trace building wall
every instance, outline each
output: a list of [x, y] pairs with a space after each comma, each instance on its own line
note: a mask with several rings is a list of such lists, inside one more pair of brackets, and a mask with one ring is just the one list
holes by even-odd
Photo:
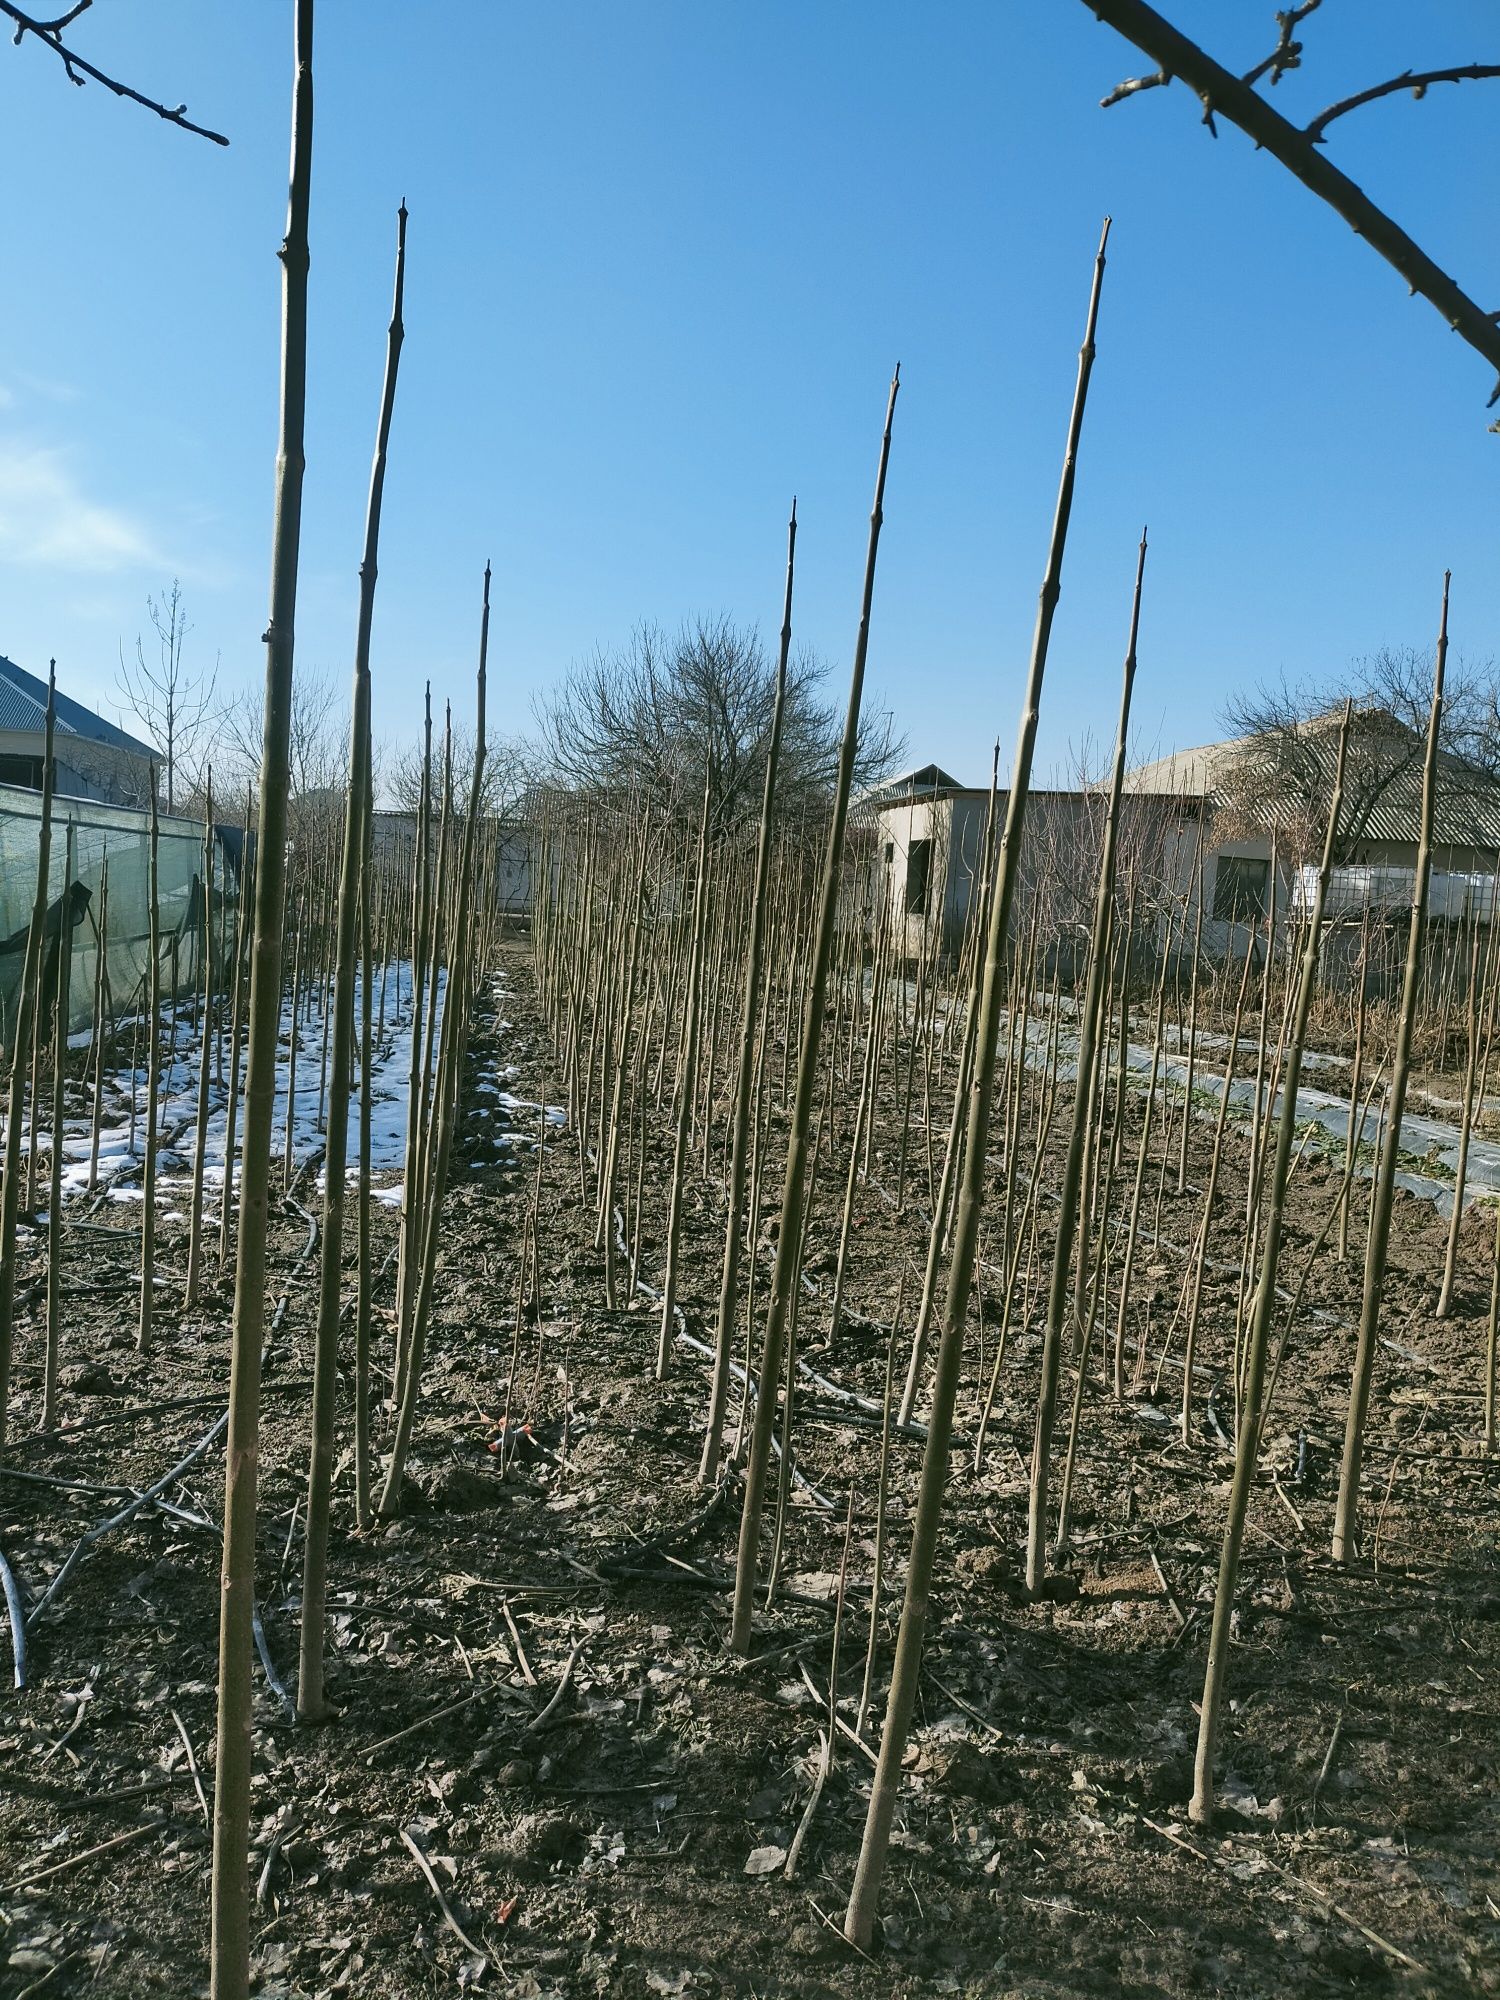
[[985, 794], [964, 793], [899, 801], [877, 813], [876, 906], [884, 905], [898, 952], [909, 959], [925, 955], [938, 941], [944, 954], [953, 955], [961, 946], [982, 844], [987, 799]]
[[[1357, 842], [1334, 872], [1327, 915], [1345, 921], [1361, 918], [1367, 909], [1378, 922], [1408, 912], [1415, 881], [1416, 843], [1386, 840]], [[1496, 905], [1497, 854], [1492, 850], [1470, 847], [1434, 846], [1428, 908], [1433, 918], [1451, 922], [1492, 921]], [[1269, 883], [1272, 843], [1269, 835], [1234, 841], [1216, 841], [1210, 829], [1206, 839], [1203, 872], [1203, 947], [1212, 957], [1237, 956], [1263, 934], [1263, 922], [1235, 923], [1222, 920], [1217, 892], [1222, 864], [1234, 859], [1254, 859], [1266, 864]], [[1304, 899], [1299, 877], [1312, 864], [1279, 851], [1276, 858], [1274, 903], [1278, 925], [1294, 913]], [[1192, 885], [1187, 901], [1189, 926], [1195, 922], [1197, 910], [1196, 866], [1190, 854], [1185, 862]]]
[[[1196, 796], [1127, 792], [1122, 802], [1118, 858], [1122, 900], [1135, 884], [1133, 950], [1155, 963], [1163, 950], [1186, 957], [1196, 944], [1210, 960], [1235, 960], [1264, 949], [1266, 908], [1273, 908], [1279, 940], [1287, 939], [1301, 896], [1302, 857], [1290, 854], [1267, 833], [1240, 839], [1219, 836]], [[939, 934], [945, 956], [958, 955], [969, 913], [988, 804], [987, 793], [973, 790], [898, 800], [876, 812], [875, 902], [886, 907], [899, 946], [909, 958], [930, 950]], [[1100, 791], [1037, 791], [1029, 799], [1011, 933], [1038, 919], [1046, 972], [1056, 968], [1066, 982], [1087, 948], [1100, 856], [1105, 801]], [[1379, 931], [1401, 926], [1409, 906], [1416, 859], [1414, 842], [1368, 840], [1354, 845], [1335, 883], [1328, 916], [1343, 931], [1354, 930], [1357, 950], [1366, 907]], [[1440, 846], [1434, 848], [1430, 909], [1441, 934], [1468, 935], [1473, 921], [1488, 924], [1500, 915], [1500, 856], [1491, 848]], [[907, 909], [915, 847], [931, 840], [930, 884], [925, 911]], [[1262, 876], [1252, 905], [1239, 899], [1249, 879], [1246, 864], [1257, 864]], [[1007, 795], [996, 802], [1003, 818]]]
[[[54, 743], [55, 787], [60, 795], [141, 809], [149, 804], [153, 766], [151, 759], [59, 732]], [[38, 778], [45, 745], [44, 731], [0, 730], [0, 759], [13, 759], [33, 767]], [[12, 765], [0, 763], [0, 781], [17, 784], [26, 789], [40, 789], [39, 784]]]
[[[878, 812], [876, 869], [895, 934], [909, 957], [930, 949], [940, 929], [942, 949], [951, 959], [961, 950], [965, 928], [977, 899], [978, 876], [989, 808], [988, 793], [976, 789], [932, 799], [902, 799]], [[1064, 976], [1085, 948], [1092, 923], [1106, 803], [1100, 792], [1038, 790], [1029, 797], [1012, 919], [1013, 934], [1038, 921], [1048, 971], [1055, 965]], [[1135, 879], [1148, 894], [1138, 894], [1134, 915], [1138, 945], [1149, 954], [1165, 945], [1169, 928], [1177, 929], [1196, 889], [1197, 822], [1185, 819], [1179, 803], [1127, 796], [1122, 803], [1116, 861], [1122, 885]], [[906, 909], [915, 843], [932, 840], [932, 885], [925, 913]], [[1008, 801], [1003, 791], [995, 802], [1002, 821]], [[1205, 882], [1205, 895], [1212, 898], [1211, 878]]]
[[[485, 826], [481, 836], [495, 841], [495, 892], [506, 914], [515, 918], [532, 913], [535, 869], [535, 833], [530, 827], [512, 826], [500, 830]], [[377, 810], [372, 823], [372, 852], [378, 863], [410, 876], [415, 867], [417, 815], [409, 811]]]
[[507, 916], [516, 917], [531, 914], [533, 903], [535, 863], [533, 834], [529, 828], [512, 828], [499, 835], [496, 853], [496, 891], [502, 909]]

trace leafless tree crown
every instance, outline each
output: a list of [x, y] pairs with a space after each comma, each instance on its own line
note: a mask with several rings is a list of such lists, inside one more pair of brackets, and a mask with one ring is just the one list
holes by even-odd
[[[1322, 838], [1331, 796], [1337, 719], [1346, 698], [1355, 703], [1345, 766], [1339, 859], [1370, 834], [1382, 806], [1412, 807], [1420, 784], [1433, 677], [1432, 653], [1417, 647], [1388, 647], [1355, 662], [1336, 681], [1265, 684], [1227, 704], [1224, 721], [1243, 744], [1228, 770], [1220, 805], [1226, 827], [1277, 824], [1291, 840], [1312, 850]], [[1449, 659], [1440, 727], [1443, 808], [1447, 818], [1462, 819], [1468, 808], [1482, 807], [1487, 821], [1500, 809], [1500, 690], [1489, 670]]]
[[[300, 827], [322, 819], [331, 827], [339, 823], [348, 773], [348, 732], [343, 693], [330, 674], [316, 667], [298, 670], [293, 692], [290, 738], [290, 794], [293, 819]], [[221, 770], [228, 789], [258, 791], [262, 767], [264, 712], [258, 690], [245, 692], [224, 706], [217, 717], [212, 754], [217, 789]]]
[[[505, 739], [487, 740], [481, 779], [481, 797], [484, 816], [503, 821], [516, 818], [524, 809], [532, 783], [532, 761], [525, 743]], [[421, 801], [422, 747], [408, 741], [388, 755], [382, 775], [381, 794], [401, 811], [416, 813]], [[474, 755], [472, 732], [463, 726], [454, 726], [452, 749], [455, 797], [465, 800], [472, 792]]]
[[122, 645], [118, 681], [124, 702], [162, 752], [166, 784], [165, 810], [171, 816], [186, 797], [196, 796], [201, 786], [205, 748], [210, 735], [218, 668], [206, 676], [189, 670], [183, 662], [184, 642], [192, 626], [187, 618], [180, 585], [175, 578], [161, 601], [147, 597], [148, 615], [156, 638], [156, 660], [149, 661], [142, 637], [137, 634], [134, 663], [127, 659]]
[[[641, 624], [622, 649], [596, 656], [574, 669], [539, 707], [542, 758], [551, 781], [579, 794], [619, 798], [636, 795], [670, 816], [697, 817], [707, 767], [712, 766], [712, 822], [718, 832], [759, 815], [775, 695], [776, 665], [755, 631], [723, 618], [693, 620], [671, 634], [652, 624]], [[837, 763], [842, 717], [818, 699], [824, 670], [806, 653], [790, 662], [777, 787], [781, 813], [790, 816], [814, 809], [831, 790]], [[867, 784], [890, 771], [903, 746], [894, 738], [889, 716], [875, 716], [864, 724], [856, 770], [856, 784]]]

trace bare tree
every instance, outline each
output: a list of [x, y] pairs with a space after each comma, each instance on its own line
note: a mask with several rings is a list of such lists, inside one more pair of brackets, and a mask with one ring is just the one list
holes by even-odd
[[[1228, 825], [1262, 826], [1274, 820], [1295, 849], [1311, 854], [1318, 844], [1331, 802], [1341, 711], [1345, 699], [1355, 704], [1348, 742], [1336, 862], [1369, 836], [1381, 808], [1396, 807], [1414, 820], [1419, 800], [1433, 669], [1431, 651], [1412, 647], [1387, 647], [1356, 661], [1336, 680], [1290, 683], [1284, 678], [1229, 701], [1224, 720], [1241, 741], [1222, 787], [1221, 812]], [[1444, 815], [1452, 821], [1468, 806], [1500, 807], [1500, 700], [1489, 672], [1455, 665], [1447, 681], [1440, 738]]]
[[[327, 807], [333, 825], [341, 814], [348, 767], [347, 725], [344, 694], [329, 673], [323, 668], [299, 669], [293, 690], [289, 748], [291, 811], [298, 826]], [[240, 790], [258, 788], [262, 761], [263, 711], [256, 696], [245, 692], [228, 703], [219, 714], [214, 758], [216, 781], [222, 768]]]
[[[622, 648], [577, 666], [539, 707], [542, 760], [553, 783], [584, 795], [634, 795], [665, 815], [696, 818], [706, 767], [714, 770], [710, 828], [716, 833], [759, 816], [776, 698], [777, 668], [755, 630], [723, 617], [688, 621], [673, 634], [643, 622]], [[825, 668], [806, 652], [789, 663], [778, 780], [778, 816], [794, 817], [831, 796], [838, 767], [841, 717], [817, 698]], [[888, 714], [864, 720], [853, 774], [859, 787], [889, 772], [902, 749]]]
[[[527, 745], [519, 739], [502, 739], [486, 744], [481, 787], [483, 817], [504, 821], [513, 819], [522, 811], [533, 783], [533, 757]], [[380, 793], [399, 810], [415, 814], [419, 808], [422, 786], [422, 749], [420, 743], [404, 742], [388, 749], [380, 775]], [[455, 797], [466, 798], [472, 790], [474, 756], [472, 732], [462, 725], [454, 725], [452, 747]]]
[[[1301, 67], [1304, 48], [1297, 35], [1303, 21], [1316, 11], [1322, 0], [1303, 0], [1276, 13], [1278, 39], [1272, 52], [1241, 73], [1227, 69], [1144, 0], [1084, 0], [1084, 4], [1156, 63], [1155, 72], [1123, 81], [1102, 101], [1106, 107], [1180, 78], [1200, 100], [1208, 132], [1217, 137], [1217, 119], [1225, 117], [1326, 203], [1401, 274], [1412, 291], [1427, 298], [1462, 339], [1500, 372], [1500, 316], [1483, 308], [1448, 275], [1425, 250], [1328, 158], [1324, 148], [1331, 124], [1387, 96], [1406, 93], [1421, 101], [1435, 85], [1500, 77], [1500, 63], [1471, 63], [1402, 71], [1331, 102], [1303, 126], [1283, 116], [1255, 87], [1265, 81], [1274, 87], [1286, 74]], [[1412, 11], [1412, 18], [1431, 18], [1426, 9]], [[1500, 399], [1499, 381], [1489, 401]]]
[[166, 787], [165, 810], [169, 816], [176, 812], [179, 791], [196, 794], [202, 777], [202, 744], [211, 722], [219, 665], [207, 676], [189, 671], [183, 661], [185, 636], [192, 628], [186, 616], [180, 584], [175, 578], [162, 600], [147, 599], [148, 614], [156, 637], [156, 663], [149, 662], [141, 634], [136, 637], [134, 663], [129, 662], [121, 645], [118, 684], [125, 703], [163, 753]]

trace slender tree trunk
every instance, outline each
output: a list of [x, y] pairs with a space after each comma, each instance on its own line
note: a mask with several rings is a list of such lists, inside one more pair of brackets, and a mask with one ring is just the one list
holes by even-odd
[[1461, 1093], [1458, 1154], [1455, 1166], [1453, 1197], [1439, 1298], [1435, 1310], [1436, 1318], [1446, 1318], [1450, 1315], [1457, 1275], [1458, 1253], [1464, 1208], [1468, 1162], [1478, 1081], [1480, 1036], [1478, 927], [1476, 923], [1472, 951], [1468, 991], [1466, 1050], [1464, 1079]]
[[1276, 1289], [1286, 1192], [1297, 1125], [1297, 1101], [1304, 1045], [1317, 975], [1322, 923], [1338, 835], [1351, 709], [1347, 703], [1339, 735], [1334, 785], [1313, 908], [1308, 922], [1283, 1084], [1280, 1117], [1268, 1191], [1260, 1271], [1247, 1342], [1244, 1398], [1214, 1606], [1197, 1745], [1190, 1817], [1198, 1823], [1210, 1822], [1213, 1812], [1215, 1755], [1226, 1685], [1239, 1558], [1259, 1451], [1269, 1337], [1276, 1306]]
[[1139, 1242], [1142, 1197], [1147, 1169], [1163, 1043], [1168, 955], [1164, 949], [1159, 979], [1150, 1070], [1143, 1112], [1129, 1216], [1126, 1229], [1126, 1245], [1114, 1337], [1113, 1360], [1113, 1394], [1118, 1401], [1125, 1396], [1124, 1367], [1125, 1337], [1133, 1267]]
[[107, 855], [102, 863], [96, 930], [97, 950], [95, 984], [93, 1051], [94, 1091], [87, 1194], [92, 1197], [97, 1187], [99, 1155], [102, 1133], [105, 1074], [105, 1050], [108, 1039], [109, 987], [107, 968], [108, 927], [109, 865]]
[[1424, 768], [1420, 828], [1400, 1016], [1392, 1065], [1388, 1116], [1376, 1170], [1360, 1323], [1346, 1424], [1332, 1547], [1333, 1560], [1344, 1563], [1357, 1555], [1359, 1543], [1359, 1488], [1366, 1418], [1373, 1375], [1401, 1129], [1410, 1070], [1411, 1046], [1419, 991], [1431, 865], [1432, 836], [1438, 780], [1438, 744], [1448, 640], [1449, 574], [1445, 574]]
[[714, 759], [710, 751], [706, 767], [698, 845], [686, 991], [685, 1014], [675, 1094], [674, 1149], [670, 1183], [660, 1321], [655, 1371], [657, 1381], [665, 1380], [669, 1370], [679, 1268], [681, 1215], [690, 1141], [691, 1110], [696, 1090], [707, 923], [708, 881], [708, 845], [714, 778]]
[[328, 1714], [324, 1690], [324, 1637], [343, 1254], [350, 1076], [353, 1058], [355, 985], [365, 821], [371, 804], [370, 738], [371, 683], [370, 658], [382, 501], [401, 347], [404, 335], [402, 313], [407, 210], [399, 208], [394, 293], [361, 566], [350, 729], [350, 767], [337, 915], [332, 1034], [332, 1089], [326, 1105], [325, 1177], [318, 1312], [314, 1351], [310, 1462], [305, 1524], [297, 1713], [301, 1721], [319, 1721]]
[[899, 387], [899, 367], [890, 386], [871, 517], [858, 631], [819, 897], [818, 923], [811, 964], [788, 1146], [774, 1274], [762, 1347], [758, 1398], [752, 1427], [740, 1529], [729, 1645], [734, 1652], [744, 1655], [749, 1645], [759, 1553], [760, 1526], [775, 1415], [776, 1394], [793, 1291], [799, 1273], [811, 1133], [830, 964], [834, 942], [843, 844], [854, 765], [894, 410]]
[[477, 685], [475, 748], [470, 800], [459, 867], [439, 1052], [433, 1091], [433, 1127], [428, 1141], [432, 1156], [425, 1182], [421, 1255], [414, 1269], [415, 1289], [410, 1334], [397, 1387], [397, 1417], [390, 1458], [377, 1509], [383, 1517], [397, 1513], [415, 1416], [438, 1257], [440, 1220], [455, 1121], [465, 1035], [470, 943], [469, 905], [474, 876], [474, 855], [483, 791], [491, 571], [485, 565]]
[[[137, 1345], [140, 1354], [150, 1353], [153, 1339], [155, 1271], [155, 1194], [157, 1173], [160, 1079], [160, 966], [159, 827], [154, 791], [149, 803], [148, 870], [148, 962], [146, 986], [147, 1092], [144, 1148], [141, 1250], [141, 1274]], [[172, 1004], [175, 1019], [175, 993]]]
[[432, 900], [430, 846], [432, 799], [432, 712], [430, 681], [424, 689], [423, 751], [413, 865], [411, 1003], [411, 1018], [407, 1089], [407, 1113], [403, 1152], [402, 1223], [399, 1240], [397, 1294], [397, 1366], [399, 1370], [400, 1346], [409, 1309], [411, 1286], [409, 1258], [416, 1241], [405, 1220], [416, 1197], [423, 1127], [421, 1115], [423, 1009]]
[[[372, 801], [367, 783], [362, 833], [361, 905], [360, 1070], [358, 1210], [358, 1285], [356, 1309], [354, 1396], [355, 1436], [355, 1509], [357, 1525], [363, 1530], [371, 1524], [370, 1356], [373, 1309], [373, 1278], [371, 1232], [371, 1181], [374, 1035], [373, 1030], [373, 969], [371, 901], [373, 881]], [[367, 732], [364, 756], [367, 774], [372, 768], [372, 746]]]
[[1349, 1115], [1346, 1131], [1346, 1158], [1344, 1182], [1339, 1207], [1336, 1258], [1339, 1263], [1346, 1261], [1348, 1248], [1348, 1230], [1355, 1163], [1363, 1134], [1358, 1119], [1366, 1031], [1369, 921], [1367, 910], [1364, 922], [1364, 935], [1359, 962], [1359, 977]]
[[62, 1298], [63, 1183], [66, 1067], [72, 952], [72, 888], [75, 872], [75, 830], [70, 818], [66, 832], [66, 862], [59, 911], [59, 929], [53, 1033], [53, 1082], [49, 1184], [47, 1305], [41, 1431], [50, 1431], [56, 1425]]
[[196, 1304], [199, 1292], [203, 1237], [204, 1178], [212, 1069], [212, 1038], [210, 1027], [213, 993], [212, 909], [213, 903], [214, 841], [212, 773], [207, 776], [205, 812], [202, 932], [201, 930], [203, 1010], [190, 1210], [190, 1239], [184, 1303], [188, 1308]]
[[252, 1664], [261, 1350], [264, 1328], [270, 1156], [282, 974], [282, 939], [296, 594], [304, 465], [303, 438], [306, 394], [308, 231], [313, 112], [313, 0], [295, 0], [295, 75], [288, 219], [283, 247], [283, 331], [281, 396], [258, 834], [239, 1243], [236, 1273], [227, 1443], [214, 1810], [211, 1961], [212, 2000], [247, 2000], [249, 1975], [248, 1843], [252, 1757]]
[[[1122, 796], [1146, 549], [1144, 532], [1139, 547], [1108, 810], [1100, 863], [1089, 970], [1080, 1020], [1073, 1111], [1061, 1189], [1042, 1357], [1030, 1484], [1026, 1579], [1028, 1592], [1039, 1593], [1047, 1570], [1046, 1525], [1051, 1451], [1070, 1291], [1069, 1280], [1075, 1230], [1079, 1220], [1081, 1180], [1089, 1134], [1095, 1060], [1104, 1005], [1109, 989], [1109, 935], [1114, 896], [1120, 800]], [[1087, 1358], [1079, 1351], [1080, 1380]]]
[[[750, 901], [750, 933], [747, 952], [744, 999], [734, 1105], [723, 1264], [708, 1415], [698, 1477], [707, 1483], [717, 1467], [723, 1428], [738, 1307], [741, 1242], [750, 1145], [755, 1059], [768, 906], [768, 893], [776, 783], [783, 727], [795, 567], [796, 509], [794, 500], [789, 521], [783, 615], [780, 633], [775, 697], [768, 748], [754, 879]], [[754, 1260], [753, 1230], [748, 1255]]]
[[226, 1119], [223, 1183], [220, 1218], [219, 1262], [221, 1271], [228, 1269], [234, 1200], [235, 1169], [242, 1069], [243, 1008], [247, 997], [246, 959], [253, 918], [254, 870], [251, 858], [252, 797], [247, 787], [243, 843], [241, 853], [238, 912], [232, 971], [232, 997], [230, 1070]]
[[1106, 220], [1098, 249], [1058, 498], [1039, 603], [988, 932], [965, 1159], [944, 1317], [935, 1371], [904, 1600], [880, 1750], [855, 1877], [845, 1915], [844, 1936], [863, 1950], [870, 1942], [885, 1866], [903, 1756], [915, 1703], [947, 1472], [953, 1417], [982, 1208], [1009, 924], [1019, 870], [1021, 845], [1050, 636], [1061, 586], [1061, 574], [1076, 473], [1077, 454], [1091, 370], [1109, 224]]

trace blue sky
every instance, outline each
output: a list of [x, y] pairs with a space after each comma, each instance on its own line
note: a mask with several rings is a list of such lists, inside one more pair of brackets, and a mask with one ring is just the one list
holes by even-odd
[[[1215, 736], [1227, 692], [1268, 675], [1327, 674], [1380, 645], [1430, 642], [1443, 567], [1454, 568], [1454, 643], [1473, 658], [1500, 652], [1495, 496], [1500, 437], [1487, 434], [1487, 370], [1334, 216], [1229, 128], [1213, 142], [1180, 86], [1102, 112], [1098, 98], [1140, 63], [1078, 0], [920, 6], [819, 0], [454, 1], [439, 14], [384, 0], [323, 0], [318, 28], [309, 435], [298, 662], [346, 679], [399, 198], [410, 206], [407, 332], [388, 486], [374, 652], [377, 733], [396, 744], [416, 731], [423, 678], [468, 712], [483, 561], [495, 561], [491, 726], [526, 731], [537, 692], [638, 621], [726, 611], [775, 631], [789, 498], [799, 495], [798, 638], [847, 673], [881, 416], [892, 363], [903, 369], [870, 653], [871, 696], [893, 709], [912, 754], [982, 782], [995, 735], [1011, 746], [1100, 216], [1115, 216], [1096, 370], [1038, 755], [1050, 775], [1112, 728], [1136, 538], [1152, 529], [1136, 708], [1141, 754]], [[108, 705], [121, 643], [145, 625], [145, 596], [181, 576], [199, 665], [222, 655], [221, 687], [260, 685], [271, 511], [290, 72], [290, 1], [103, 0], [69, 32], [90, 58], [232, 136], [226, 152], [66, 78], [38, 45], [0, 46], [0, 651]], [[1370, 108], [1336, 127], [1330, 151], [1486, 304], [1500, 304], [1500, 86], [1479, 84]], [[1294, 116], [1404, 67], [1500, 56], [1489, 0], [1332, 0], [1307, 26], [1308, 64], [1276, 93]], [[1275, 39], [1269, 3], [1175, 0], [1170, 13], [1242, 68]]]

